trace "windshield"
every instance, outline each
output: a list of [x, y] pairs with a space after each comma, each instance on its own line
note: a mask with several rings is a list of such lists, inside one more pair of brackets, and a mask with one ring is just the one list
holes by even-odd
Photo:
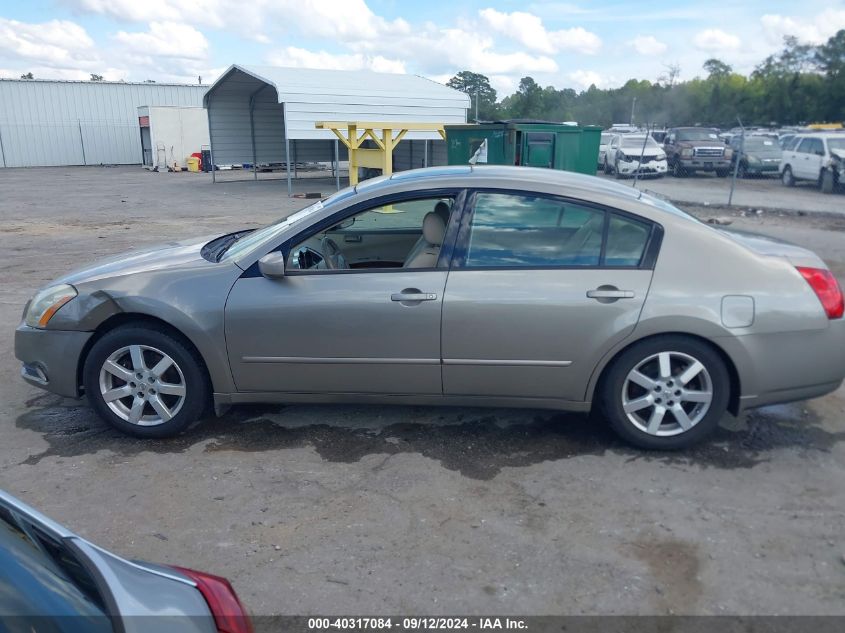
[[267, 239], [271, 239], [275, 235], [280, 234], [289, 227], [297, 223], [328, 206], [333, 205], [355, 194], [355, 187], [348, 187], [291, 215], [265, 227], [251, 232], [241, 237], [225, 250], [220, 257], [220, 261], [236, 259]]
[[[642, 148], [646, 137], [625, 137], [622, 141], [622, 147], [627, 148]], [[645, 148], [659, 148], [659, 146], [653, 138], [647, 137], [645, 144]]]
[[714, 140], [719, 141], [718, 136], [714, 131], [701, 129], [702, 130], [683, 130], [679, 131], [677, 137], [679, 141], [700, 141], [704, 140], [707, 141]]
[[827, 143], [830, 151], [841, 151], [845, 150], [845, 138], [835, 138], [833, 139], [828, 139]]
[[744, 148], [746, 152], [755, 151], [780, 151], [780, 147], [775, 139], [756, 137], [747, 138], [744, 139]]

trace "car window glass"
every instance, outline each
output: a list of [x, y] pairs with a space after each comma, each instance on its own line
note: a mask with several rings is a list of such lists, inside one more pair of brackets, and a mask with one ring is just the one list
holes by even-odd
[[785, 149], [789, 151], [795, 151], [798, 145], [802, 139], [799, 137], [794, 137], [788, 141]]
[[32, 613], [59, 614], [85, 617], [87, 622], [86, 631], [111, 630], [101, 597], [91, 576], [62, 541], [54, 538], [24, 520], [17, 519], [5, 508], [0, 508], [0, 585], [10, 589], [3, 596], [4, 605], [20, 613]]
[[812, 148], [813, 142], [812, 144], [813, 139], [808, 138], [804, 138], [798, 146], [797, 151], [800, 153], [812, 153]]
[[811, 139], [810, 153], [817, 155], [824, 156], [824, 146], [822, 140], [817, 138], [813, 138], [815, 139]]
[[[292, 270], [362, 269], [382, 269], [408, 266], [416, 268], [431, 268], [435, 266], [453, 204], [454, 198], [437, 196], [380, 205], [351, 215], [301, 241], [291, 249], [285, 266]], [[423, 229], [427, 216], [435, 216], [429, 219], [429, 232], [426, 236]]]
[[640, 264], [648, 239], [651, 227], [643, 223], [620, 216], [612, 214], [609, 221], [604, 264], [608, 266], [635, 267]]
[[537, 196], [494, 193], [478, 193], [475, 199], [465, 263], [465, 267], [594, 266], [599, 265], [605, 212], [561, 200]]

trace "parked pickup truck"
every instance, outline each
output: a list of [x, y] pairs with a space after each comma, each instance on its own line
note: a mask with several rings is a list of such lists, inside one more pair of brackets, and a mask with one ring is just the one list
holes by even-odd
[[724, 144], [715, 131], [709, 128], [693, 127], [681, 127], [668, 130], [664, 143], [664, 147], [667, 158], [669, 169], [674, 176], [681, 177], [691, 174], [696, 171], [715, 171], [718, 176], [723, 177], [728, 175], [731, 165], [732, 150]]

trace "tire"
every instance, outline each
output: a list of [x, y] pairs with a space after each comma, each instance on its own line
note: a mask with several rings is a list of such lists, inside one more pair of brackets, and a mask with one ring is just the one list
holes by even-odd
[[781, 175], [781, 179], [783, 184], [788, 187], [794, 187], [796, 183], [795, 179], [792, 172], [791, 167], [787, 165], [784, 169]]
[[620, 173], [618, 166], [618, 161], [614, 166], [614, 167], [613, 171], [617, 180], [619, 179], [623, 179], [624, 176]]
[[679, 159], [676, 158], [672, 166], [672, 175], [677, 178], [682, 178], [688, 175], [687, 171], [682, 165]]
[[830, 194], [834, 192], [835, 186], [836, 184], [833, 172], [826, 169], [822, 171], [819, 183], [821, 192], [825, 194]]
[[[615, 359], [605, 375], [598, 393], [601, 409], [614, 431], [625, 441], [637, 447], [650, 450], [677, 450], [687, 448], [703, 440], [715, 430], [726, 410], [730, 394], [730, 378], [724, 362], [715, 350], [702, 341], [681, 335], [664, 335], [645, 340], [632, 346]], [[701, 367], [682, 387], [678, 387], [679, 378], [697, 362]], [[660, 378], [662, 357], [668, 357], [671, 370], [669, 377]], [[635, 382], [630, 379], [635, 368], [640, 372]], [[676, 417], [678, 406], [686, 419]], [[708, 389], [711, 395], [709, 402], [703, 402]], [[681, 402], [677, 400], [677, 392], [681, 391]], [[658, 408], [664, 409], [663, 415], [659, 415]], [[657, 419], [657, 426], [649, 424]], [[630, 412], [625, 411], [626, 401]], [[640, 381], [650, 387], [641, 386]], [[687, 401], [687, 397], [696, 399]]]
[[[86, 358], [83, 370], [83, 382], [89, 402], [98, 415], [115, 428], [127, 434], [141, 438], [165, 438], [178, 434], [203, 415], [210, 400], [210, 387], [202, 359], [180, 339], [140, 325], [128, 325], [107, 333], [94, 344]], [[109, 403], [104, 395], [110, 392], [114, 396]]]
[[604, 165], [604, 173], [609, 176], [612, 172], [612, 171], [606, 157], [605, 156]]

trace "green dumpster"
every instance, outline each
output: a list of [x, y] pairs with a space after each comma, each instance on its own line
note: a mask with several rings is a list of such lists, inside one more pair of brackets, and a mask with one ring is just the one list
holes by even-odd
[[557, 169], [595, 175], [598, 158], [601, 128], [594, 126], [579, 126], [540, 121], [508, 120], [489, 123], [445, 126], [446, 133], [448, 161], [450, 165], [467, 164], [485, 140], [487, 141], [486, 164], [517, 165]]

